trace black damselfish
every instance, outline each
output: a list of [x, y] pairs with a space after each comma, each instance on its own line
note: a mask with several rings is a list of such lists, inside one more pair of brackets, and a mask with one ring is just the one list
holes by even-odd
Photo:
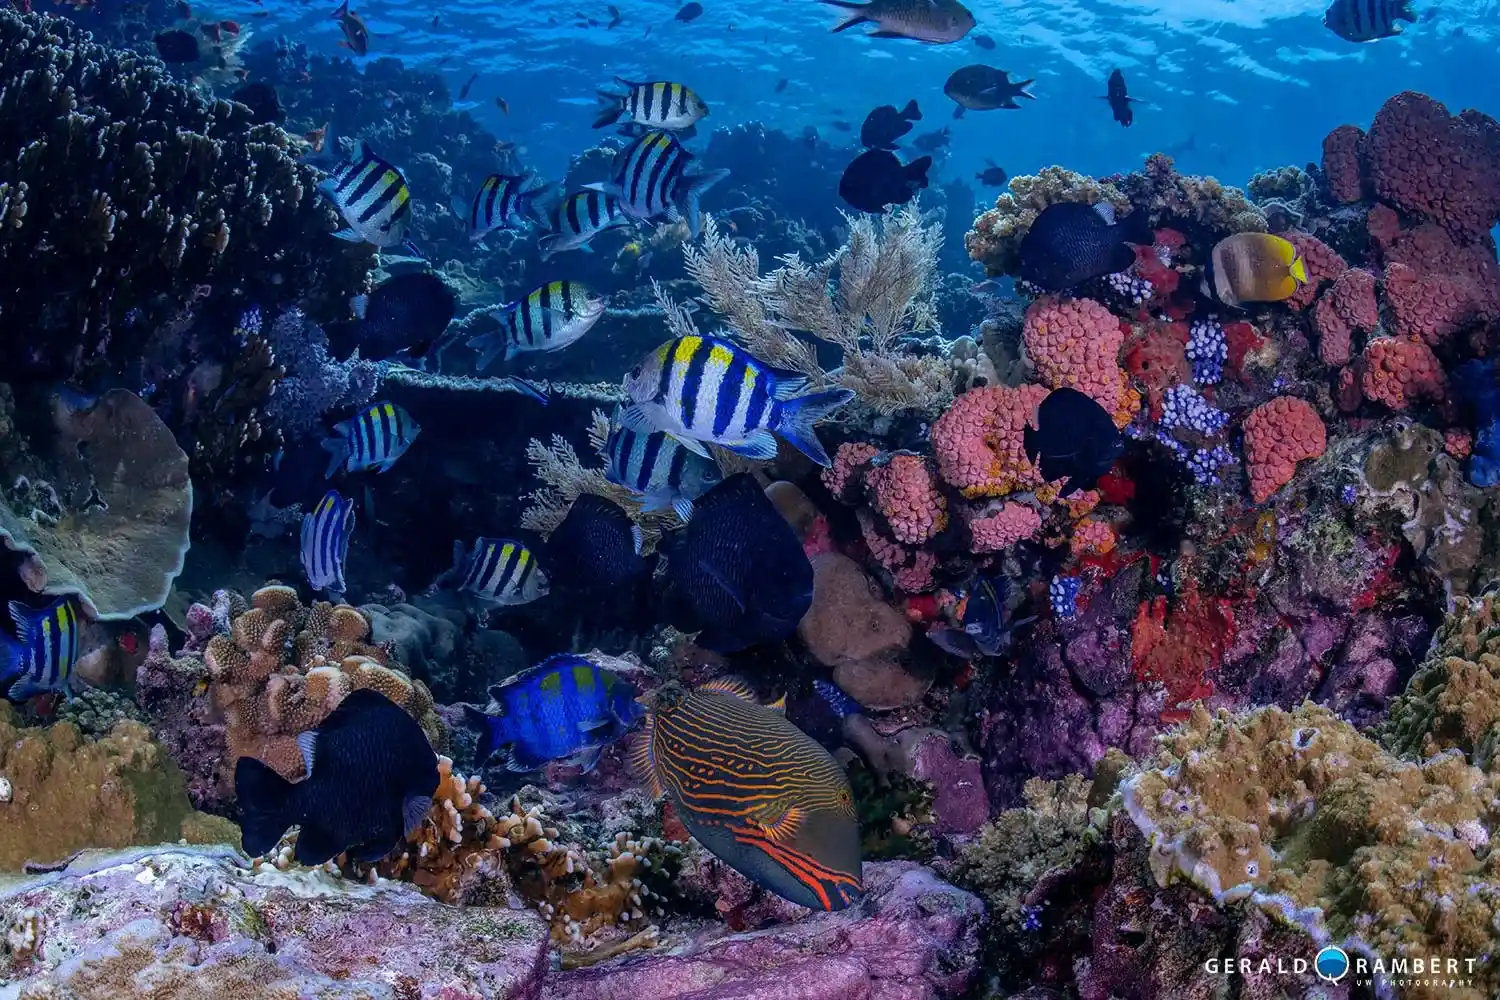
[[779, 642], [792, 634], [812, 603], [813, 574], [810, 562], [794, 532], [750, 475], [741, 473], [727, 478], [697, 500], [697, 513], [685, 528], [662, 540], [667, 562], [664, 601], [669, 622], [682, 631], [700, 633], [695, 644], [716, 652], [734, 652], [765, 643]]
[[911, 131], [913, 121], [921, 120], [922, 116], [915, 99], [908, 101], [900, 111], [893, 105], [884, 105], [873, 109], [863, 122], [860, 132], [861, 144], [868, 149], [894, 149], [896, 140]]
[[642, 556], [642, 531], [620, 506], [607, 498], [584, 492], [573, 504], [563, 521], [546, 540], [545, 559], [550, 580], [555, 587], [601, 598], [606, 607], [632, 606], [639, 587], [649, 578], [654, 561]]
[[927, 172], [932, 162], [931, 156], [924, 156], [903, 165], [894, 154], [886, 150], [871, 149], [863, 153], [851, 162], [840, 179], [839, 194], [849, 204], [862, 212], [881, 213], [887, 206], [905, 204], [911, 201], [917, 191], [928, 186]]
[[1075, 201], [1051, 204], [1038, 215], [1019, 245], [1020, 277], [1048, 291], [1063, 291], [1087, 280], [1126, 270], [1134, 262], [1135, 254], [1128, 241], [1126, 228], [1115, 224], [1113, 208], [1108, 202], [1093, 206]]
[[415, 358], [424, 356], [440, 338], [454, 317], [457, 299], [453, 291], [437, 274], [425, 271], [398, 275], [383, 282], [366, 297], [357, 298], [352, 306], [360, 320], [357, 327], [357, 344], [361, 357], [370, 360], [381, 360], [403, 353]]
[[1035, 428], [1026, 426], [1022, 439], [1028, 459], [1037, 464], [1044, 479], [1050, 482], [1067, 478], [1067, 482], [1060, 492], [1060, 496], [1067, 497], [1078, 491], [1092, 489], [1099, 478], [1110, 469], [1123, 451], [1124, 439], [1110, 415], [1097, 401], [1076, 389], [1065, 387], [1051, 391], [1038, 408]]
[[292, 824], [300, 827], [294, 857], [301, 865], [319, 865], [346, 851], [357, 860], [378, 861], [424, 821], [439, 783], [438, 760], [420, 726], [408, 713], [374, 690], [364, 689], [351, 692], [317, 728], [297, 737], [308, 775], [294, 784], [256, 758], [241, 757], [235, 767], [235, 790], [242, 812], [242, 843], [251, 856], [269, 853]]

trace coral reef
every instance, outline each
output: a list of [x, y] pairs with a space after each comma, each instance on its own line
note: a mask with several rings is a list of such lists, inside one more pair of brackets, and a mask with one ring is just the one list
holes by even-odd
[[128, 619], [162, 605], [188, 551], [193, 498], [187, 458], [168, 428], [139, 396], [116, 388], [93, 401], [80, 401], [58, 393], [40, 414], [6, 414], [0, 420], [19, 431], [0, 444], [0, 543], [27, 554], [23, 578], [38, 593], [76, 595], [91, 618]]
[[1109, 182], [1101, 182], [1057, 166], [1043, 168], [1039, 175], [1010, 178], [1007, 192], [998, 196], [993, 208], [979, 216], [965, 238], [965, 245], [971, 258], [982, 263], [990, 275], [1014, 273], [1019, 263], [1018, 253], [1020, 244], [1038, 214], [1049, 205], [1062, 202], [1107, 203], [1120, 212], [1128, 211], [1133, 205], [1127, 196]]
[[183, 776], [142, 723], [119, 721], [105, 738], [86, 739], [72, 723], [63, 722], [44, 729], [21, 728], [10, 705], [0, 702], [0, 777], [4, 778], [9, 795], [0, 805], [0, 870], [17, 871], [27, 863], [48, 864], [87, 848], [117, 848], [186, 838], [195, 842], [237, 841], [238, 831], [232, 824], [196, 813], [186, 793]]

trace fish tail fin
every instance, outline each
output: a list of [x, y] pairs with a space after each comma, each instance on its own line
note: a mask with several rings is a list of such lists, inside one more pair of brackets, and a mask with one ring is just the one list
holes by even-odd
[[1304, 260], [1299, 254], [1290, 262], [1289, 271], [1291, 275], [1299, 285], [1304, 285], [1308, 283], [1308, 277]]
[[599, 105], [596, 111], [596, 116], [592, 127], [596, 129], [604, 128], [617, 122], [623, 112], [624, 106], [624, 99], [619, 95], [599, 91], [597, 95]]
[[349, 11], [349, 0], [343, 0], [339, 7], [331, 15], [330, 19], [338, 20], [348, 15]]
[[541, 200], [556, 186], [554, 182], [547, 182], [521, 193], [520, 200], [520, 211], [529, 219], [544, 228], [550, 226], [550, 214]]
[[1015, 85], [1017, 89], [1017, 95], [1029, 99], [1036, 100], [1035, 96], [1028, 90], [1035, 82], [1035, 78], [1023, 81]]
[[476, 751], [476, 760], [481, 767], [496, 751], [503, 742], [503, 720], [467, 705], [463, 705], [464, 723], [479, 735]]
[[252, 856], [262, 855], [272, 850], [291, 824], [296, 786], [260, 760], [250, 757], [241, 757], [235, 765], [235, 793], [242, 812], [241, 827], [242, 844], [246, 853]]
[[850, 2], [846, 0], [820, 0], [825, 4], [846, 10], [855, 11], [856, 13], [832, 29], [832, 33], [837, 33], [864, 23], [872, 23], [872, 20], [863, 13], [869, 5]]
[[323, 440], [320, 445], [331, 453], [329, 465], [325, 473], [325, 479], [329, 479], [339, 468], [347, 462], [350, 452], [349, 442], [343, 437], [334, 436]]
[[728, 176], [730, 171], [726, 169], [718, 169], [686, 177], [684, 190], [680, 196], [678, 208], [686, 220], [689, 227], [691, 237], [695, 239], [699, 236], [701, 228], [701, 213], [699, 203], [702, 194]]
[[26, 646], [0, 633], [0, 694], [12, 683], [25, 673]]
[[899, 115], [906, 120], [918, 121], [922, 120], [922, 115], [915, 99], [910, 99]]
[[927, 173], [932, 163], [932, 156], [923, 156], [907, 164], [904, 169], [905, 175], [908, 181], [923, 189], [928, 187]]
[[854, 393], [851, 389], [842, 388], [813, 393], [790, 400], [778, 405], [781, 412], [777, 430], [786, 441], [820, 465], [827, 467], [831, 465], [831, 460], [816, 435], [815, 427], [818, 422], [854, 398]]

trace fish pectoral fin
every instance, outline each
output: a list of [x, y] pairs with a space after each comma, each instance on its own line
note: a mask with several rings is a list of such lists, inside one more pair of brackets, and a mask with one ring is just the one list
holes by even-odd
[[699, 560], [699, 566], [709, 577], [713, 579], [734, 602], [739, 611], [743, 613], [746, 609], [742, 594], [723, 575], [717, 567], [711, 565], [705, 560]]
[[431, 810], [433, 801], [431, 795], [411, 795], [404, 799], [402, 805], [402, 824], [403, 834], [408, 837], [420, 830], [428, 815]]
[[767, 430], [758, 430], [751, 433], [744, 442], [736, 444], [726, 444], [722, 446], [729, 450], [744, 457], [759, 460], [769, 460], [776, 457], [778, 450], [778, 446], [775, 436]]
[[314, 731], [306, 731], [295, 737], [308, 776], [312, 776], [316, 755], [318, 733]]
[[336, 238], [348, 242], [359, 243], [367, 242], [363, 236], [351, 229], [343, 229], [329, 234]]
[[784, 843], [793, 839], [806, 821], [806, 812], [800, 807], [785, 807], [778, 803], [774, 803], [765, 809], [756, 811], [751, 814], [750, 821], [764, 836], [779, 843]]
[[637, 404], [620, 409], [615, 418], [619, 427], [641, 434], [649, 434], [654, 432], [658, 429], [652, 421], [649, 414], [642, 404]]
[[703, 458], [711, 458], [711, 457], [704, 444], [698, 440], [678, 435], [671, 432], [667, 432], [670, 437], [689, 451]]

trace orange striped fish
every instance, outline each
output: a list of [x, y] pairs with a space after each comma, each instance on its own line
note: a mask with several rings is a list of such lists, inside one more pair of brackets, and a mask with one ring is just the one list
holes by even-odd
[[762, 706], [744, 683], [720, 679], [690, 692], [676, 684], [665, 685], [646, 700], [649, 711], [645, 730], [635, 747], [635, 765], [655, 794], [668, 796], [686, 829], [720, 859], [761, 886], [793, 902], [818, 910], [841, 910], [862, 898], [860, 834], [850, 786], [843, 769], [820, 745], [787, 721], [779, 706]]

